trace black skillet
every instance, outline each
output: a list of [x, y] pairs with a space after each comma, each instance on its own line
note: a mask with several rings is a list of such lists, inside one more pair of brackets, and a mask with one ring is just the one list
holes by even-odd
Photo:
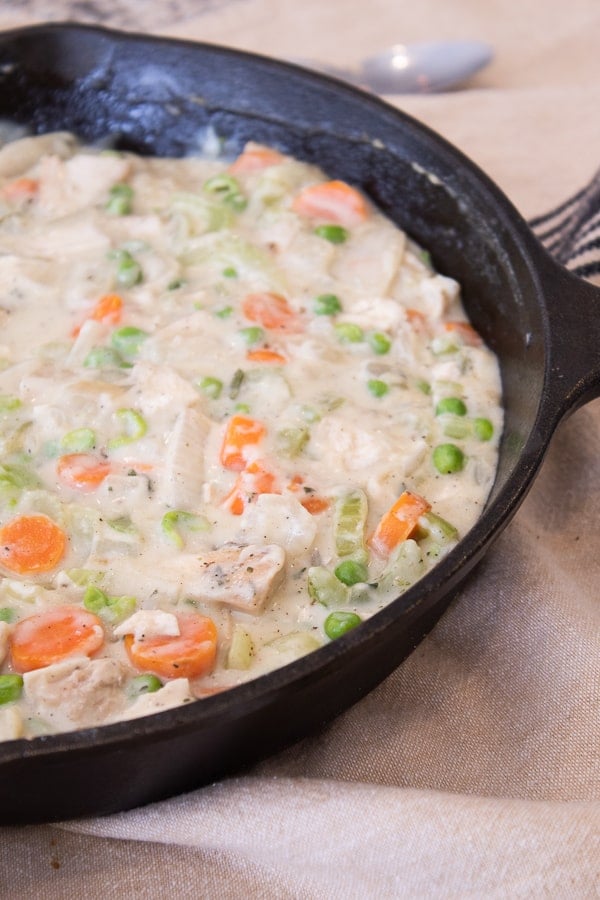
[[0, 118], [23, 124], [36, 133], [68, 128], [89, 142], [112, 135], [118, 147], [149, 154], [180, 156], [196, 149], [203, 130], [210, 124], [233, 153], [250, 139], [268, 144], [320, 165], [331, 175], [359, 185], [384, 212], [432, 252], [436, 267], [461, 281], [469, 318], [501, 360], [506, 418], [496, 482], [483, 516], [454, 551], [417, 585], [354, 631], [297, 662], [230, 691], [160, 715], [83, 731], [0, 744], [0, 824], [23, 823], [114, 812], [182, 792], [232, 773], [314, 731], [370, 691], [398, 665], [439, 618], [463, 580], [516, 511], [532, 483], [557, 424], [567, 414], [600, 393], [600, 317], [596, 314], [600, 293], [555, 264], [535, 240], [523, 220], [492, 182], [460, 153], [427, 128], [367, 94], [298, 68], [228, 49], [120, 33], [77, 25], [52, 25], [0, 34]]

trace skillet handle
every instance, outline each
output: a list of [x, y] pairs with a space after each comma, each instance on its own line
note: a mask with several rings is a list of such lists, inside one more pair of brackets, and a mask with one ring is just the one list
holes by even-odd
[[586, 403], [600, 396], [600, 288], [578, 277], [556, 262], [546, 251], [542, 250], [541, 281], [547, 301], [548, 321], [548, 350], [546, 390], [550, 407], [556, 410], [558, 421], [570, 414]]

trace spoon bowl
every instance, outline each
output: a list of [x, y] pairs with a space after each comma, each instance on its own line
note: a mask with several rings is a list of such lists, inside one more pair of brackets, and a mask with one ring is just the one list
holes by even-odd
[[357, 68], [342, 68], [311, 60], [298, 61], [303, 65], [378, 94], [427, 93], [447, 91], [460, 85], [491, 62], [493, 51], [487, 42], [472, 40], [446, 40], [394, 45], [367, 58]]

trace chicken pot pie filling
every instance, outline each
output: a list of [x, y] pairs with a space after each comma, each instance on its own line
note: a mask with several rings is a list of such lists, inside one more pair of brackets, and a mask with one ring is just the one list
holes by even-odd
[[457, 282], [433, 271], [429, 257], [352, 186], [270, 148], [249, 144], [235, 161], [212, 158], [159, 159], [83, 146], [71, 135], [60, 133], [8, 142], [0, 153], [0, 738], [8, 739], [76, 729], [142, 716], [210, 695], [277, 668], [339, 637], [397, 597], [446, 554], [477, 519], [494, 479], [502, 417], [499, 369], [495, 358], [465, 318]]

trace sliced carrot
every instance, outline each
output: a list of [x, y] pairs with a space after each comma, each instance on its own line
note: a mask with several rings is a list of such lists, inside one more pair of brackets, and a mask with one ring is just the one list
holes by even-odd
[[124, 639], [125, 648], [133, 665], [143, 671], [149, 671], [163, 678], [198, 678], [210, 673], [215, 665], [218, 635], [216, 627], [212, 619], [198, 614], [178, 614], [177, 618], [180, 634], [176, 636], [151, 636], [138, 641], [131, 635], [126, 635]]
[[22, 515], [7, 522], [0, 530], [0, 565], [12, 572], [20, 574], [33, 574], [47, 572], [53, 569], [63, 557], [67, 543], [65, 533], [58, 525], [45, 515], [37, 514], [35, 515]]
[[[117, 324], [122, 320], [123, 301], [120, 295], [111, 293], [102, 296], [88, 315], [85, 321], [93, 321], [104, 322], [108, 324]], [[77, 337], [83, 326], [79, 325], [72, 330], [72, 337]]]
[[360, 224], [368, 217], [368, 210], [366, 201], [360, 192], [343, 181], [333, 180], [304, 188], [295, 197], [291, 208], [302, 216], [350, 227]]
[[80, 491], [87, 492], [95, 490], [110, 473], [112, 468], [110, 463], [91, 454], [83, 453], [73, 453], [61, 456], [57, 462], [57, 473], [60, 480], [64, 485]]
[[322, 513], [330, 507], [330, 501], [326, 498], [320, 497], [316, 495], [310, 495], [301, 500], [301, 504], [310, 514], [315, 515]]
[[417, 526], [419, 518], [432, 507], [424, 498], [417, 494], [405, 490], [398, 499], [380, 520], [369, 542], [374, 551], [382, 556], [386, 556], [401, 542], [409, 538]]
[[41, 668], [56, 663], [73, 656], [90, 656], [100, 649], [104, 641], [104, 633], [101, 621], [96, 615], [78, 607], [62, 606], [29, 617], [18, 622], [13, 631], [10, 642], [11, 661], [14, 668], [21, 673]]
[[265, 426], [262, 422], [246, 416], [235, 415], [228, 421], [220, 451], [220, 461], [225, 468], [235, 471], [241, 471], [245, 468], [248, 461], [247, 456], [249, 450], [261, 442], [266, 432]]
[[469, 346], [480, 346], [483, 344], [483, 340], [479, 334], [470, 323], [462, 321], [449, 321], [444, 324], [444, 329], [448, 332], [455, 333], [459, 335], [463, 343]]
[[35, 179], [27, 177], [20, 177], [4, 185], [2, 189], [1, 193], [4, 198], [10, 201], [17, 202], [24, 200], [31, 199], [37, 194], [39, 187], [39, 182]]
[[280, 353], [269, 348], [260, 348], [248, 351], [246, 357], [248, 361], [261, 363], [282, 365], [287, 362], [287, 358]]
[[425, 315], [420, 311], [409, 307], [406, 311], [406, 319], [413, 329], [418, 332], [423, 332], [427, 325], [427, 320]]
[[233, 515], [242, 515], [247, 504], [257, 495], [262, 494], [280, 494], [276, 478], [273, 473], [266, 469], [261, 461], [255, 460], [246, 467], [239, 475], [233, 488], [223, 502]]
[[265, 329], [286, 332], [297, 332], [301, 330], [301, 324], [300, 317], [283, 296], [270, 292], [261, 292], [247, 295], [242, 302], [242, 311], [248, 320], [261, 324]]
[[233, 174], [243, 174], [259, 171], [282, 162], [284, 158], [280, 153], [270, 148], [255, 144], [249, 144], [237, 158], [229, 167], [229, 172]]

